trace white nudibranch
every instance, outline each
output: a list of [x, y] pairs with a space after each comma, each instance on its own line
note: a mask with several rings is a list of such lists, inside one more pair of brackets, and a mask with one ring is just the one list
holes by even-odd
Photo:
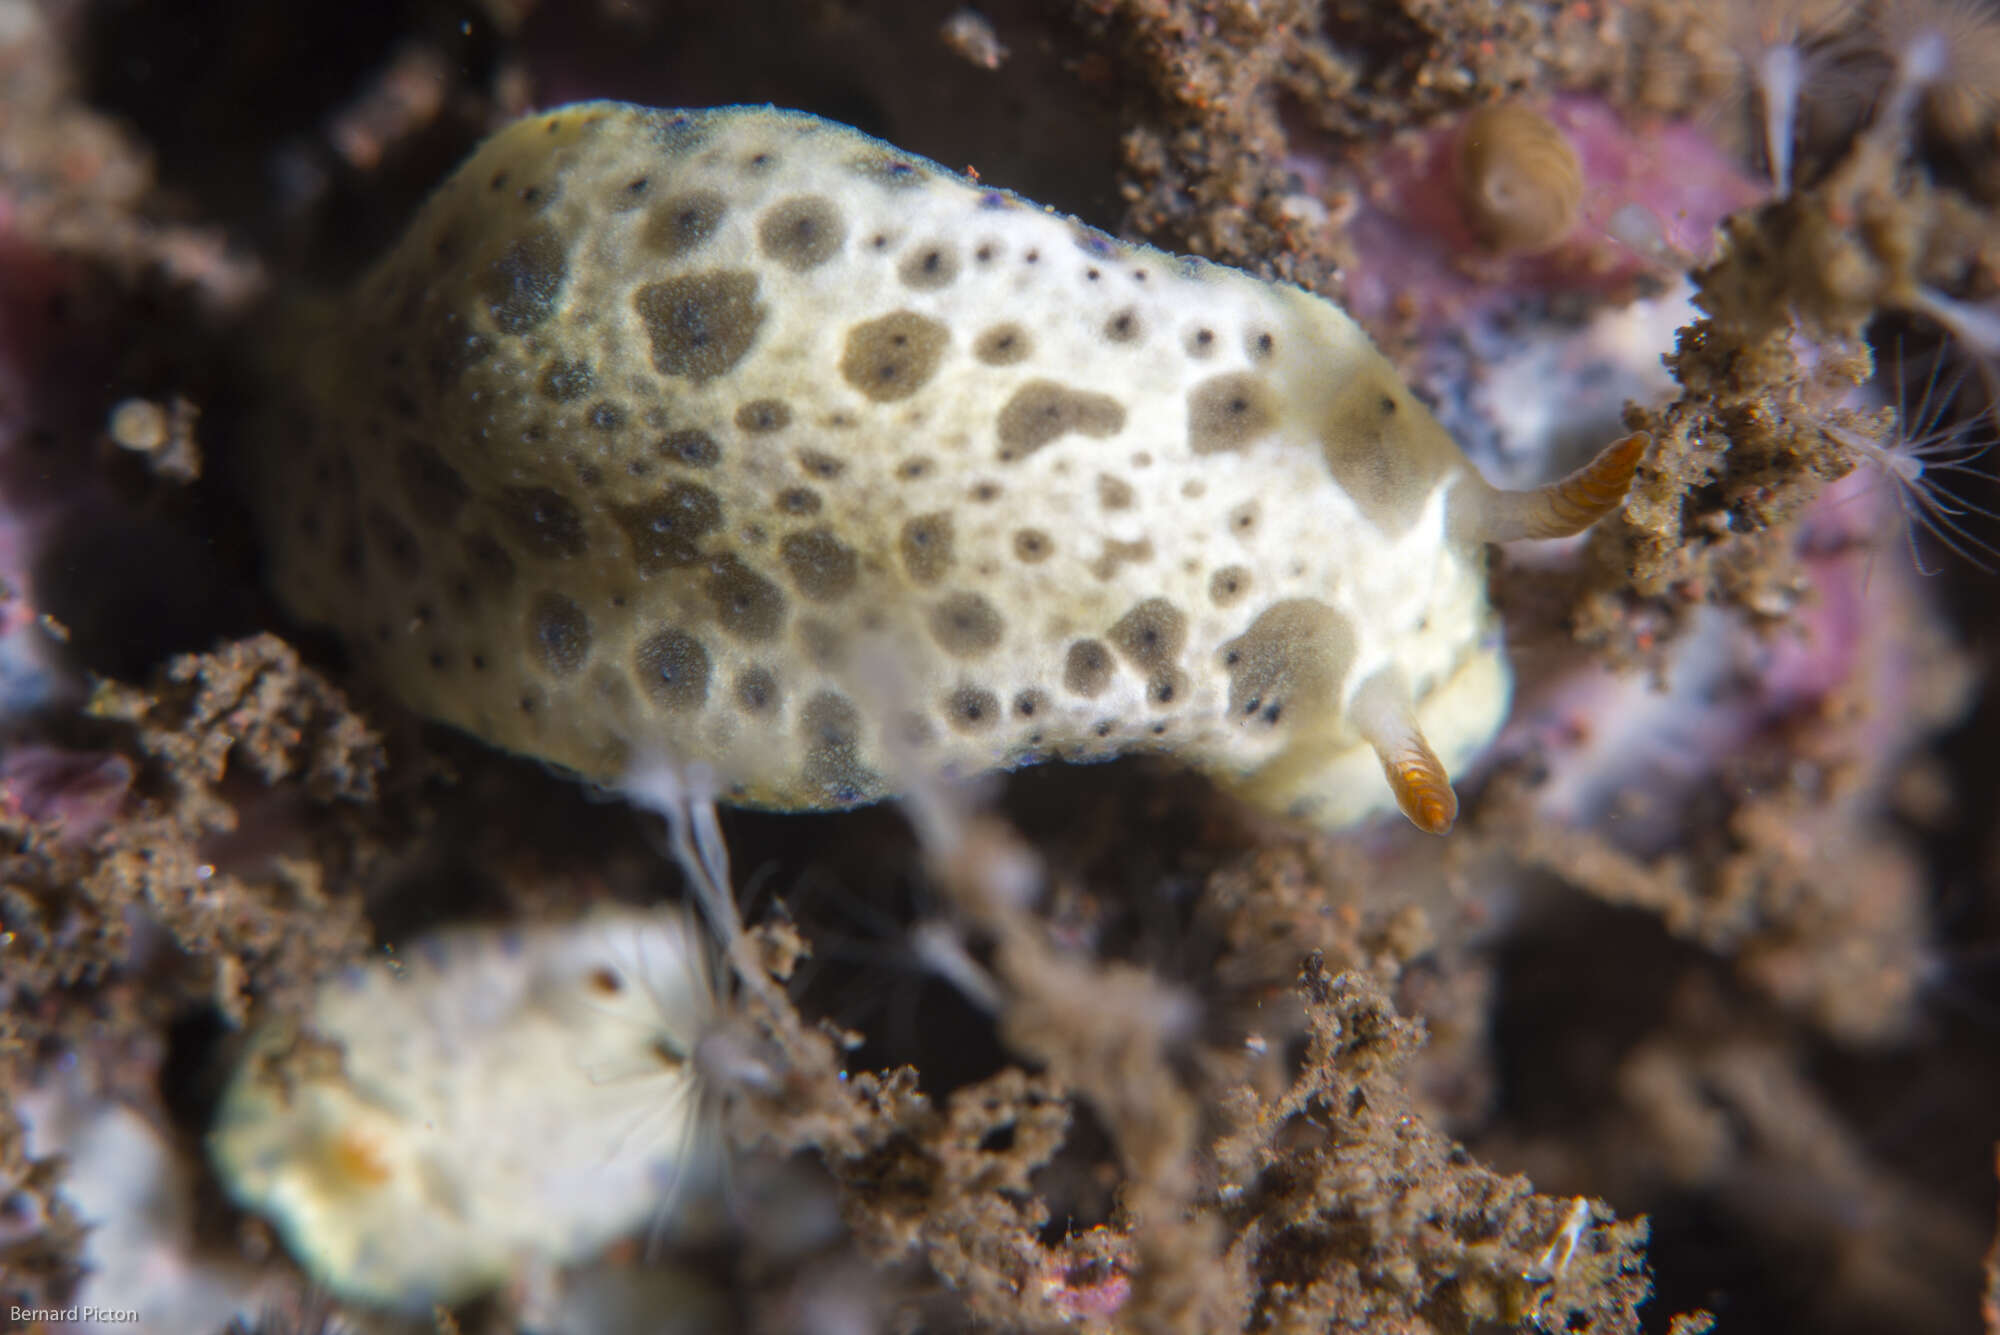
[[469, 928], [420, 942], [399, 962], [378, 961], [323, 984], [302, 1024], [273, 1024], [255, 1035], [221, 1103], [208, 1148], [222, 1180], [239, 1204], [269, 1216], [313, 1279], [346, 1299], [416, 1312], [462, 1301], [503, 1283], [523, 1265], [577, 1264], [648, 1223], [711, 1179], [719, 1141], [704, 1123], [693, 1057], [716, 1011], [700, 934], [678, 910], [602, 909], [574, 924], [514, 931]]
[[[284, 406], [270, 423], [257, 494], [277, 588], [301, 616], [340, 628], [374, 672], [417, 710], [611, 784], [642, 754], [714, 767], [728, 801], [788, 809], [840, 807], [887, 796], [892, 748], [945, 775], [1143, 750], [1168, 752], [1270, 809], [1332, 828], [1395, 803], [1422, 828], [1443, 832], [1457, 811], [1448, 775], [1488, 743], [1506, 711], [1510, 683], [1487, 598], [1485, 543], [1576, 533], [1620, 504], [1646, 441], [1628, 437], [1571, 477], [1529, 493], [1493, 489], [1343, 310], [1300, 289], [1130, 244], [829, 121], [763, 107], [674, 112], [589, 102], [530, 117], [490, 139], [431, 197], [402, 242], [354, 292], [287, 348]], [[854, 667], [864, 642], [893, 653], [905, 690], [889, 708], [868, 706]]]

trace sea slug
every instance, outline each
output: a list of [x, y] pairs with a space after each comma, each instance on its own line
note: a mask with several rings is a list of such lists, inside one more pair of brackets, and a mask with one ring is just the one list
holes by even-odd
[[467, 928], [419, 941], [398, 960], [379, 959], [322, 983], [303, 1021], [277, 1020], [256, 1031], [221, 1102], [208, 1149], [222, 1179], [238, 1202], [271, 1217], [316, 1281], [353, 1300], [418, 1311], [465, 1300], [503, 1282], [525, 1263], [574, 1264], [638, 1229], [681, 1194], [707, 1185], [718, 1147], [702, 1123], [695, 1054], [716, 1008], [699, 931], [679, 910], [601, 907], [575, 923], [524, 930]]
[[288, 395], [264, 445], [257, 499], [279, 592], [301, 617], [340, 628], [374, 671], [416, 709], [504, 746], [612, 783], [642, 754], [712, 764], [735, 802], [796, 809], [848, 806], [888, 795], [912, 763], [953, 774], [1150, 749], [1172, 754], [1269, 809], [1333, 827], [1396, 802], [1419, 827], [1444, 832], [1457, 812], [1448, 770], [1467, 764], [1503, 721], [1510, 685], [1486, 591], [1486, 542], [1576, 533], [1618, 505], [1647, 442], [1627, 437], [1570, 478], [1529, 493], [1490, 487], [1354, 321], [1329, 300], [1215, 265], [1127, 243], [832, 122], [768, 107], [675, 112], [598, 101], [526, 118], [490, 139], [435, 193], [395, 251], [288, 348]]

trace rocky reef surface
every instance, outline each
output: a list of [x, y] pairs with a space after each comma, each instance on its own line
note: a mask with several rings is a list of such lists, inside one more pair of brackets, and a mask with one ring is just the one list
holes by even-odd
[[[96, 0], [0, 0], [0, 1296], [23, 1326], [177, 1331], [1137, 1330], [2000, 1331], [1993, 1239], [2000, 858], [1996, 821], [1994, 394], [2000, 383], [2000, 16], [1978, 3], [1583, 1], [1493, 6], [1462, 0], [1011, 0], [973, 10], [914, 3], [603, 0], [160, 6]], [[814, 816], [713, 809], [695, 774], [608, 793], [413, 716], [347, 646], [280, 607], [246, 498], [268, 432], [269, 330], [356, 282], [475, 143], [525, 113], [588, 97], [687, 107], [763, 102], [825, 115], [1129, 238], [1294, 282], [1345, 304], [1496, 485], [1537, 486], [1627, 431], [1650, 440], [1626, 509], [1568, 543], [1497, 548], [1490, 578], [1518, 688], [1511, 722], [1461, 784], [1459, 828], [1443, 841], [1391, 821], [1326, 835], [1256, 812], [1161, 756], [1028, 768], [971, 789], [933, 774], [903, 803]], [[563, 1208], [590, 1211], [592, 1134], [623, 1221], [635, 1173], [657, 1183], [658, 1209], [606, 1250], [516, 1231], [517, 1264], [475, 1292], [360, 1294], [326, 1249], [358, 1216], [286, 1214], [210, 1152], [232, 1079], [323, 1089], [360, 1063], [308, 1019], [354, 978], [428, 977], [459, 940], [492, 967], [449, 1006], [411, 1001], [411, 1024], [466, 1024], [488, 994], [567, 1008], [569, 1032], [645, 1040], [551, 1082], [500, 1069], [491, 1088], [535, 1090], [538, 1133], [489, 1151], [560, 1172]], [[717, 929], [714, 1011], [694, 1039], [649, 1018], [645, 937], [597, 939], [559, 989], [534, 982], [538, 945], [691, 898]], [[314, 1202], [413, 1188], [393, 1115], [301, 1132]], [[550, 1140], [549, 1103], [567, 1089], [575, 1132]]]

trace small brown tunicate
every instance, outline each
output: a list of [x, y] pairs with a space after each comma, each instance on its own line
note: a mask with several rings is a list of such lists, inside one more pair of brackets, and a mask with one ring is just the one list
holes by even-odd
[[1497, 254], [1531, 254], [1555, 247], [1572, 231], [1581, 208], [1584, 184], [1577, 153], [1561, 129], [1541, 113], [1519, 104], [1502, 103], [1480, 109], [1469, 115], [1460, 130], [1455, 160], [1455, 187], [1462, 215], [1479, 244]]

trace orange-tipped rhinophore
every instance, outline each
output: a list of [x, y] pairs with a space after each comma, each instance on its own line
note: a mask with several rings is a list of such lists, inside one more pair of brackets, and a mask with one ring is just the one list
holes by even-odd
[[1617, 508], [1624, 498], [1651, 438], [1643, 433], [1634, 433], [1614, 442], [1581, 468], [1547, 486], [1524, 492], [1488, 491], [1465, 517], [1466, 537], [1490, 542], [1568, 537], [1580, 532]]

